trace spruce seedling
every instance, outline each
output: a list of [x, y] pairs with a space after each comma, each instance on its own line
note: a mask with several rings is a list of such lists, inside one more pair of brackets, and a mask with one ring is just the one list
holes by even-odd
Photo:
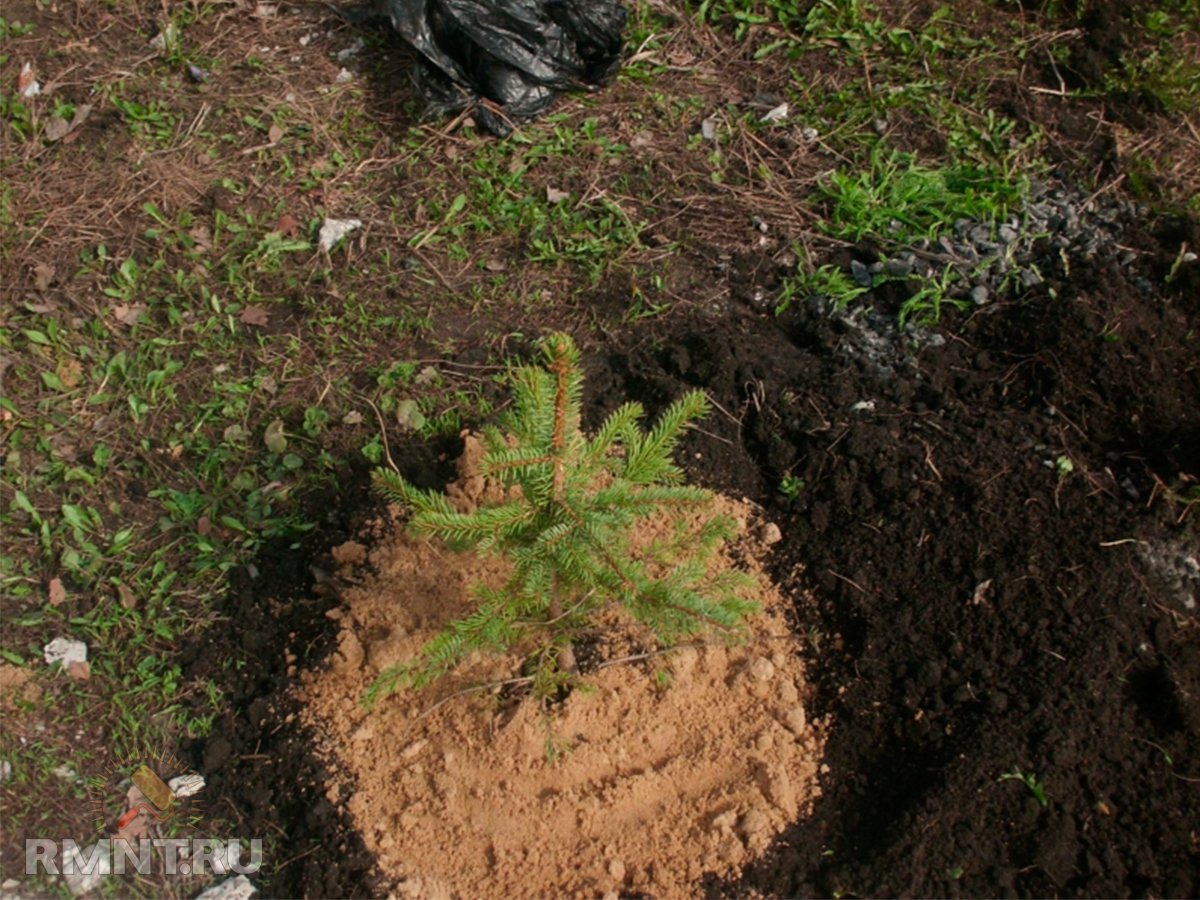
[[[481, 474], [505, 485], [507, 500], [461, 513], [439, 492], [418, 489], [392, 469], [377, 469], [373, 481], [385, 496], [411, 510], [410, 532], [443, 539], [451, 548], [505, 556], [512, 562], [512, 576], [497, 590], [480, 584], [473, 587], [474, 612], [446, 626], [410, 660], [383, 672], [366, 695], [367, 702], [402, 687], [421, 688], [448, 674], [472, 651], [504, 652], [514, 648], [526, 655], [534, 696], [545, 701], [576, 682], [578, 675], [573, 646], [601, 609], [618, 602], [665, 646], [709, 628], [736, 637], [755, 605], [737, 593], [752, 582], [744, 573], [729, 571], [710, 577], [706, 561], [737, 529], [731, 517], [714, 515], [689, 529], [682, 513], [709, 505], [714, 497], [704, 489], [683, 484], [684, 473], [670, 458], [686, 425], [707, 412], [710, 404], [700, 391], [691, 392], [670, 405], [651, 428], [642, 430], [643, 406], [632, 401], [615, 410], [590, 439], [579, 430], [583, 379], [577, 349], [567, 335], [554, 333], [541, 343], [545, 366], [521, 366], [508, 373], [514, 404], [501, 426], [484, 429]], [[666, 512], [678, 516], [673, 537], [646, 548], [633, 547], [629, 536], [636, 519]]]

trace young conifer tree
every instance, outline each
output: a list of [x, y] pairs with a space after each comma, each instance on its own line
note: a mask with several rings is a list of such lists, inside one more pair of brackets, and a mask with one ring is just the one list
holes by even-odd
[[684, 427], [708, 411], [708, 400], [697, 390], [673, 403], [647, 431], [640, 426], [644, 408], [634, 401], [619, 407], [590, 439], [580, 431], [582, 379], [577, 350], [568, 335], [554, 333], [542, 342], [545, 365], [520, 367], [509, 372], [514, 406], [501, 425], [484, 430], [481, 474], [508, 487], [506, 502], [458, 513], [442, 494], [416, 488], [391, 469], [377, 469], [373, 479], [384, 496], [412, 510], [411, 532], [440, 538], [453, 548], [506, 556], [513, 564], [512, 575], [498, 591], [479, 584], [474, 587], [475, 612], [448, 625], [410, 661], [383, 672], [368, 694], [367, 701], [405, 685], [420, 688], [451, 672], [470, 652], [520, 650], [529, 654], [535, 696], [546, 699], [576, 678], [573, 643], [604, 605], [619, 602], [666, 646], [708, 628], [736, 634], [755, 605], [736, 593], [751, 581], [745, 574], [731, 571], [710, 578], [706, 561], [736, 529], [728, 516], [711, 516], [698, 528], [677, 527], [674, 537], [651, 551], [633, 552], [629, 536], [635, 519], [668, 511], [677, 513], [711, 504], [711, 492], [683, 484], [683, 472], [670, 458]]

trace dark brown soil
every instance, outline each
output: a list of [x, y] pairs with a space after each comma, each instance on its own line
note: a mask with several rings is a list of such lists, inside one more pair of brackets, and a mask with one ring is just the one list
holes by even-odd
[[[732, 894], [753, 887], [776, 895], [1194, 895], [1200, 854], [1193, 815], [1200, 775], [1196, 760], [1200, 706], [1195, 572], [1181, 584], [1156, 558], [1196, 554], [1200, 543], [1184, 508], [1161, 501], [1161, 485], [1200, 473], [1200, 367], [1196, 351], [1196, 297], [1189, 291], [1144, 296], [1113, 269], [1076, 272], [1053, 299], [1045, 291], [956, 324], [946, 346], [927, 349], [896, 374], [881, 375], [847, 357], [837, 324], [796, 315], [777, 322], [679, 323], [669, 344], [612, 355], [606, 362], [619, 379], [604, 395], [666, 396], [698, 383], [744, 420], [712, 422], [719, 439], [697, 442], [703, 477], [762, 493], [786, 472], [806, 485], [795, 504], [775, 495], [786, 539], [777, 556], [777, 580], [814, 588], [818, 608], [798, 610], [801, 627], [815, 629], [813, 656], [826, 674], [824, 701], [838, 722], [827, 755], [835, 776], [813, 819], [800, 824]], [[997, 779], [1017, 770], [1036, 775], [1046, 794], [1044, 807], [1021, 782]], [[1054, 465], [1069, 457], [1075, 470], [1062, 479]], [[1122, 323], [1115, 343], [1100, 336], [1111, 323]], [[851, 410], [860, 401], [875, 401], [872, 410]]]

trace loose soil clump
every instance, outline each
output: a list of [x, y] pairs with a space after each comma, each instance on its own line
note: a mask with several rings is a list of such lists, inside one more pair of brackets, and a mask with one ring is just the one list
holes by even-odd
[[[498, 587], [508, 572], [506, 560], [446, 551], [440, 544], [395, 533], [371, 550], [365, 567], [358, 542], [335, 547], [334, 558], [347, 561], [342, 574], [369, 572], [331, 615], [341, 624], [337, 651], [324, 669], [303, 673], [303, 715], [330, 764], [328, 799], [345, 807], [400, 896], [597, 896], [631, 892], [667, 898], [695, 896], [704, 877], [731, 877], [768, 847], [775, 836], [813, 806], [825, 724], [809, 720], [803, 704], [808, 692], [799, 642], [785, 621], [789, 603], [761, 573], [765, 545], [743, 537], [712, 561], [713, 568], [738, 567], [755, 576], [763, 615], [753, 617], [750, 639], [745, 643], [697, 642], [664, 653], [647, 631], [616, 610], [603, 613], [597, 630], [578, 646], [586, 682], [548, 709], [512, 690], [523, 661], [516, 655], [469, 658], [453, 678], [432, 691], [383, 699], [369, 712], [359, 700], [381, 670], [410, 657], [448, 621], [468, 612], [468, 587], [479, 582]], [[656, 516], [639, 522], [634, 545], [669, 537], [675, 522]], [[746, 524], [753, 516], [750, 505], [719, 498], [718, 510]], [[448, 493], [462, 502], [480, 485], [467, 473]], [[760, 534], [778, 540], [778, 528], [763, 523]]]

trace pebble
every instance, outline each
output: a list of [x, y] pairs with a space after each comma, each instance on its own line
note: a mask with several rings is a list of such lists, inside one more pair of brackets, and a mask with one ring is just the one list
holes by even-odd
[[759, 538], [763, 544], [770, 546], [779, 543], [783, 538], [781, 530], [778, 525], [772, 522], [766, 522], [761, 527], [759, 534]]
[[989, 289], [984, 285], [977, 285], [971, 289], [969, 296], [972, 303], [978, 306], [985, 305], [989, 300]]
[[782, 723], [791, 733], [797, 737], [801, 737], [805, 732], [807, 727], [807, 720], [805, 711], [802, 706], [796, 706], [784, 714]]
[[794, 683], [789, 680], [783, 680], [780, 685], [778, 695], [780, 700], [785, 704], [795, 704], [799, 699], [799, 692]]
[[65, 670], [72, 662], [87, 662], [88, 648], [84, 642], [63, 637], [57, 637], [43, 647], [44, 660], [49, 665], [57, 662], [61, 663]]
[[196, 900], [248, 900], [258, 890], [243, 873], [209, 887], [196, 896]]
[[755, 657], [748, 666], [748, 673], [752, 680], [760, 682], [766, 682], [771, 680], [774, 676], [776, 672], [776, 668], [768, 659], [760, 657]]

